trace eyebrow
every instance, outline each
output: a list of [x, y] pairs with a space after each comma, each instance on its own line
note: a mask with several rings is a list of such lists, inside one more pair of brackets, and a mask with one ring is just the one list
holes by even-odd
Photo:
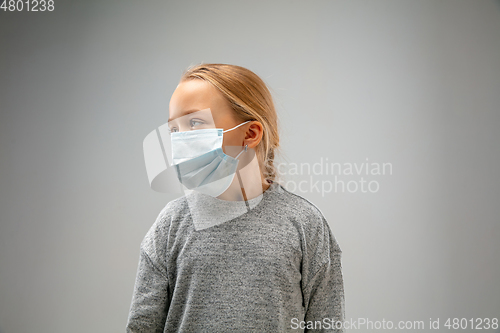
[[[177, 118], [181, 117], [185, 115], [199, 111], [203, 111], [202, 110], [196, 109], [191, 109], [183, 112], [185, 113], [175, 118], [168, 118], [168, 122], [169, 122]], [[203, 110], [205, 110], [204, 108]]]

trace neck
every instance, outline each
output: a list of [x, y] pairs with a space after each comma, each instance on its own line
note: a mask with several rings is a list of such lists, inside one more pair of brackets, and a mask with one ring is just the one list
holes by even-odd
[[239, 172], [237, 172], [231, 184], [227, 190], [216, 198], [223, 200], [230, 201], [247, 201], [255, 198], [263, 194], [271, 185], [261, 176], [260, 182], [256, 181], [251, 181], [241, 176]]
[[245, 153], [239, 158], [240, 162], [232, 182], [227, 190], [219, 196], [217, 198], [228, 201], [248, 201], [261, 195], [269, 188], [270, 184], [265, 180], [261, 170], [257, 156], [253, 153]]

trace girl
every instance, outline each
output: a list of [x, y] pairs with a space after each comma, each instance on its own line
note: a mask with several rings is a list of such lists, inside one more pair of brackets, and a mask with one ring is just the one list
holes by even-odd
[[341, 250], [320, 210], [304, 198], [288, 191], [277, 182], [277, 174], [273, 161], [279, 142], [276, 111], [268, 88], [256, 74], [243, 67], [225, 64], [202, 64], [188, 69], [182, 76], [169, 104], [172, 160], [181, 183], [194, 191], [167, 204], [142, 241], [134, 291], [126, 329], [130, 332], [294, 332], [314, 331], [343, 332], [342, 324], [345, 316], [343, 278], [341, 270]]

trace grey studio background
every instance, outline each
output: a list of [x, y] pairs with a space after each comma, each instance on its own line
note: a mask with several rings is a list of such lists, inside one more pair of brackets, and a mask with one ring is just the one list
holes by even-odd
[[[169, 100], [185, 67], [202, 62], [221, 62], [245, 66], [260, 75], [272, 89], [280, 118], [283, 171], [296, 164], [337, 163], [345, 164], [390, 163], [392, 172], [383, 175], [343, 174], [336, 181], [370, 181], [378, 183], [377, 191], [333, 191], [323, 194], [313, 186], [335, 181], [326, 171], [283, 175], [288, 187], [304, 185], [294, 191], [310, 200], [323, 211], [342, 250], [347, 319], [365, 318], [372, 321], [425, 321], [440, 319], [440, 332], [447, 318], [500, 318], [500, 207], [499, 203], [500, 137], [500, 3], [496, 1], [312, 1], [55, 1], [55, 12], [21, 13], [0, 11], [0, 218], [0, 333], [48, 332], [124, 332], [136, 274], [140, 242], [165, 204], [178, 196], [150, 190], [143, 158], [142, 141], [149, 132], [167, 121]], [[366, 326], [348, 331], [367, 332]], [[470, 326], [460, 332], [472, 332]]]

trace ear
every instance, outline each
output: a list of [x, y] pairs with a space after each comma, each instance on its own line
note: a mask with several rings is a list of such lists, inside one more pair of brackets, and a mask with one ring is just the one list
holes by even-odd
[[248, 145], [248, 148], [254, 148], [259, 144], [262, 139], [263, 133], [263, 128], [262, 124], [258, 121], [254, 121], [250, 122], [247, 130], [245, 134], [245, 138], [243, 142], [242, 146]]

